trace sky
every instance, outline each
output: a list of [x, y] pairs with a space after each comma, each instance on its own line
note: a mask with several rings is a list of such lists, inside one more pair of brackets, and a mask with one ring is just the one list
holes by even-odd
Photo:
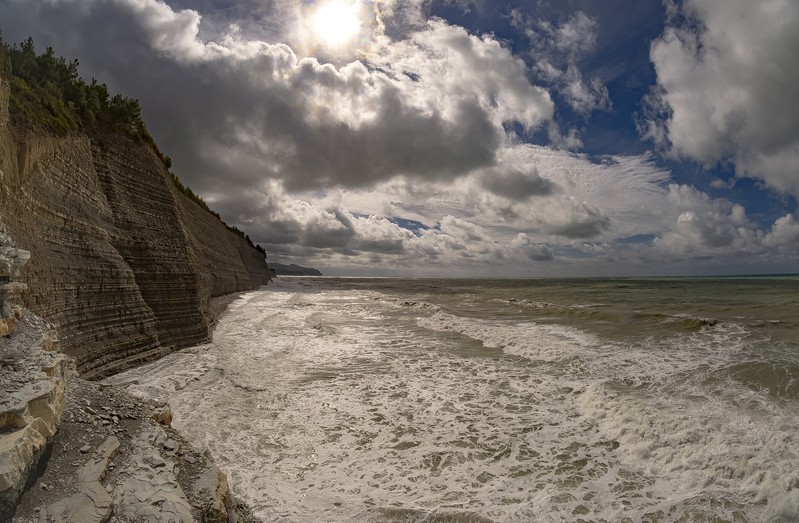
[[80, 60], [80, 73], [141, 102], [144, 119], [162, 151], [173, 158], [173, 171], [224, 217], [266, 248], [270, 261], [316, 267], [327, 275], [530, 277], [689, 275], [799, 272], [799, 59], [799, 3], [794, 0], [539, 0], [0, 0], [0, 28], [9, 43], [32, 36], [39, 52], [51, 45], [59, 55]]

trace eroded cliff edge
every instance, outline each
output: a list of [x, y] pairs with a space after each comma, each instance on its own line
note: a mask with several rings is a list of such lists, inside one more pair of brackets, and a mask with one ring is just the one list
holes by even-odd
[[269, 282], [270, 272], [263, 254], [176, 188], [156, 151], [151, 146], [120, 134], [107, 137], [100, 144], [77, 132], [64, 136], [13, 129], [8, 112], [9, 84], [0, 78], [0, 218], [20, 246], [31, 252], [31, 262], [22, 269], [21, 279], [29, 285], [20, 298], [25, 307], [54, 323], [60, 334], [63, 351], [74, 357], [83, 378], [99, 378], [159, 357], [178, 348], [202, 343], [209, 335], [209, 304], [212, 297], [256, 288]]

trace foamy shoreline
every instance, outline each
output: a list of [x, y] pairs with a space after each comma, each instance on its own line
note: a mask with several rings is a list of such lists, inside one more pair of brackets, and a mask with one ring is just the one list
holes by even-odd
[[[132, 396], [122, 386], [114, 384], [114, 377], [102, 382], [90, 382], [79, 378], [74, 372], [67, 377], [59, 428], [45, 447], [45, 460], [40, 466], [40, 474], [21, 497], [12, 521], [19, 523], [73, 513], [82, 520], [106, 521], [110, 516], [122, 521], [141, 516], [162, 517], [181, 522], [215, 520], [250, 522], [258, 521], [244, 502], [236, 498], [228, 486], [226, 477], [216, 466], [208, 451], [197, 447], [171, 426], [172, 413], [169, 407]], [[241, 293], [214, 298], [209, 308], [213, 326], [228, 307]], [[77, 476], [86, 477], [90, 462], [97, 486], [88, 490], [73, 480]], [[40, 320], [26, 310], [19, 332], [23, 335]]]

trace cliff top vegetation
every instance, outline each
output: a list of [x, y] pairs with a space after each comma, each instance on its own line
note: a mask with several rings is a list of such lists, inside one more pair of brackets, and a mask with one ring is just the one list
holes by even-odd
[[[168, 170], [173, 166], [171, 158], [160, 151], [146, 127], [142, 118], [139, 101], [119, 94], [110, 94], [107, 85], [93, 79], [88, 83], [80, 77], [78, 72], [79, 60], [68, 60], [57, 56], [50, 46], [41, 54], [36, 53], [34, 43], [30, 37], [19, 44], [8, 44], [0, 34], [0, 75], [10, 82], [9, 115], [14, 128], [23, 132], [39, 131], [64, 135], [74, 132], [83, 132], [95, 141], [102, 142], [108, 137], [117, 134], [122, 134], [151, 146]], [[187, 186], [170, 170], [173, 183], [183, 194], [224, 223], [218, 213], [214, 212], [200, 196]], [[228, 229], [247, 240], [249, 244], [265, 254], [264, 248], [254, 245], [250, 238], [236, 227], [225, 224]]]
[[11, 89], [9, 104], [9, 116], [16, 129], [27, 130], [40, 130], [64, 135], [72, 131], [81, 131], [93, 137], [97, 137], [114, 133], [122, 133], [154, 145], [141, 117], [141, 109], [138, 101], [119, 94], [110, 95], [106, 85], [96, 81], [86, 82], [78, 74], [78, 60], [67, 61], [62, 57], [57, 56], [50, 46], [41, 54], [36, 54], [33, 39], [29, 38], [19, 44], [10, 45], [0, 36], [0, 73], [9, 80]]

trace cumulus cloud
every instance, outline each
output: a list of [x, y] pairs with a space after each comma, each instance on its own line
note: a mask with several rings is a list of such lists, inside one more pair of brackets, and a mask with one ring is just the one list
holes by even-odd
[[550, 261], [554, 259], [553, 249], [549, 246], [544, 244], [535, 244], [525, 233], [518, 233], [516, 237], [512, 239], [508, 245], [512, 252], [520, 253], [533, 261]]
[[450, 264], [477, 263], [519, 262], [523, 263], [552, 261], [553, 257], [551, 249], [546, 244], [537, 244], [524, 234], [519, 232], [510, 242], [501, 242], [484, 228], [474, 223], [451, 216], [445, 216], [435, 229], [426, 230], [418, 238], [414, 237], [408, 244], [414, 259], [431, 262], [445, 262]]
[[507, 172], [497, 169], [493, 169], [484, 173], [481, 178], [481, 185], [493, 194], [516, 201], [525, 201], [534, 196], [548, 196], [555, 192], [557, 185], [550, 180], [543, 178], [538, 174], [537, 170], [534, 166], [525, 170], [513, 169]]
[[[521, 144], [504, 150], [498, 161], [498, 171], [506, 174], [497, 183], [504, 191], [491, 190], [476, 197], [484, 224], [500, 222], [543, 239], [550, 235], [558, 236], [562, 239], [607, 239], [661, 231], [671, 216], [665, 188], [670, 180], [670, 173], [656, 165], [652, 156], [611, 156], [595, 159], [582, 155], [538, 146]], [[484, 173], [479, 179], [482, 188], [487, 181]], [[522, 187], [528, 187], [529, 194], [523, 191]]]
[[796, 216], [789, 214], [776, 220], [768, 234], [765, 236], [764, 244], [768, 246], [777, 248], [780, 252], [789, 253], [795, 253], [799, 252], [799, 221]]
[[794, 50], [799, 48], [799, 3], [781, 0], [767, 0], [756, 2], [745, 0], [686, 0], [680, 9], [676, 4], [670, 4], [672, 22], [651, 46], [651, 59], [656, 69], [658, 85], [647, 99], [647, 113], [641, 123], [641, 131], [674, 158], [691, 158], [709, 167], [721, 162], [733, 162], [738, 176], [761, 179], [778, 191], [799, 195], [799, 179], [796, 168], [799, 163], [799, 66]]
[[662, 234], [653, 241], [656, 251], [671, 259], [693, 258], [697, 259], [708, 258], [728, 254], [756, 254], [764, 252], [764, 234], [755, 223], [751, 222], [742, 206], [722, 199], [711, 199], [708, 195], [688, 186], [682, 185], [669, 185], [668, 199], [680, 213], [677, 218], [672, 229]]
[[[351, 193], [338, 194], [331, 198], [308, 195], [305, 200], [287, 193], [278, 181], [270, 181], [263, 191], [251, 191], [242, 197], [216, 200], [213, 204], [225, 210], [239, 208], [238, 223], [243, 225], [254, 240], [265, 245], [271, 256], [323, 260], [329, 259], [331, 255], [347, 256], [347, 261], [338, 263], [349, 266], [360, 263], [382, 263], [384, 267], [401, 266], [420, 261], [442, 267], [459, 267], [497, 261], [527, 263], [548, 261], [554, 258], [551, 249], [545, 244], [536, 242], [521, 232], [499, 236], [476, 222], [450, 215], [441, 215], [429, 226], [407, 219], [398, 219], [394, 216], [350, 211], [354, 201], [360, 201], [363, 209], [367, 209], [370, 198], [360, 192], [351, 197]], [[371, 193], [371, 197], [382, 198], [386, 193], [382, 190]], [[382, 203], [373, 208], [382, 208]], [[414, 231], [409, 227], [415, 223]]]
[[280, 178], [290, 190], [336, 186], [365, 186], [397, 176], [450, 180], [493, 164], [506, 135], [502, 123], [515, 122], [532, 129], [550, 120], [554, 107], [547, 91], [528, 82], [526, 66], [493, 38], [471, 36], [463, 29], [438, 21], [429, 22], [397, 43], [377, 46], [363, 59], [339, 66], [322, 63], [312, 57], [301, 57], [288, 45], [248, 39], [233, 31], [212, 42], [198, 39], [201, 15], [193, 10], [177, 11], [157, 0], [57, 0], [50, 2], [12, 0], [3, 6], [3, 19], [36, 22], [19, 24], [39, 41], [80, 57], [87, 72], [141, 99], [147, 120], [163, 149], [174, 158], [176, 170], [204, 195], [224, 188], [216, 179], [223, 172], [227, 183], [245, 187], [265, 177]]
[[420, 104], [431, 109], [442, 106], [445, 113], [451, 101], [442, 93], [457, 93], [459, 97], [477, 100], [486, 113], [492, 114], [496, 124], [515, 121], [529, 128], [534, 128], [549, 120], [554, 112], [554, 105], [547, 90], [529, 83], [527, 76], [527, 68], [522, 60], [513, 56], [508, 49], [490, 36], [477, 37], [469, 34], [463, 28], [449, 25], [441, 20], [432, 20], [426, 24], [426, 29], [414, 33], [408, 38], [390, 46], [381, 58], [383, 65], [400, 73], [412, 73], [402, 80], [410, 88]]
[[610, 218], [597, 206], [584, 201], [579, 201], [573, 198], [566, 198], [558, 201], [559, 212], [553, 215], [549, 213], [549, 219], [542, 220], [546, 233], [573, 239], [578, 238], [589, 238], [597, 236], [603, 231], [610, 227]]

